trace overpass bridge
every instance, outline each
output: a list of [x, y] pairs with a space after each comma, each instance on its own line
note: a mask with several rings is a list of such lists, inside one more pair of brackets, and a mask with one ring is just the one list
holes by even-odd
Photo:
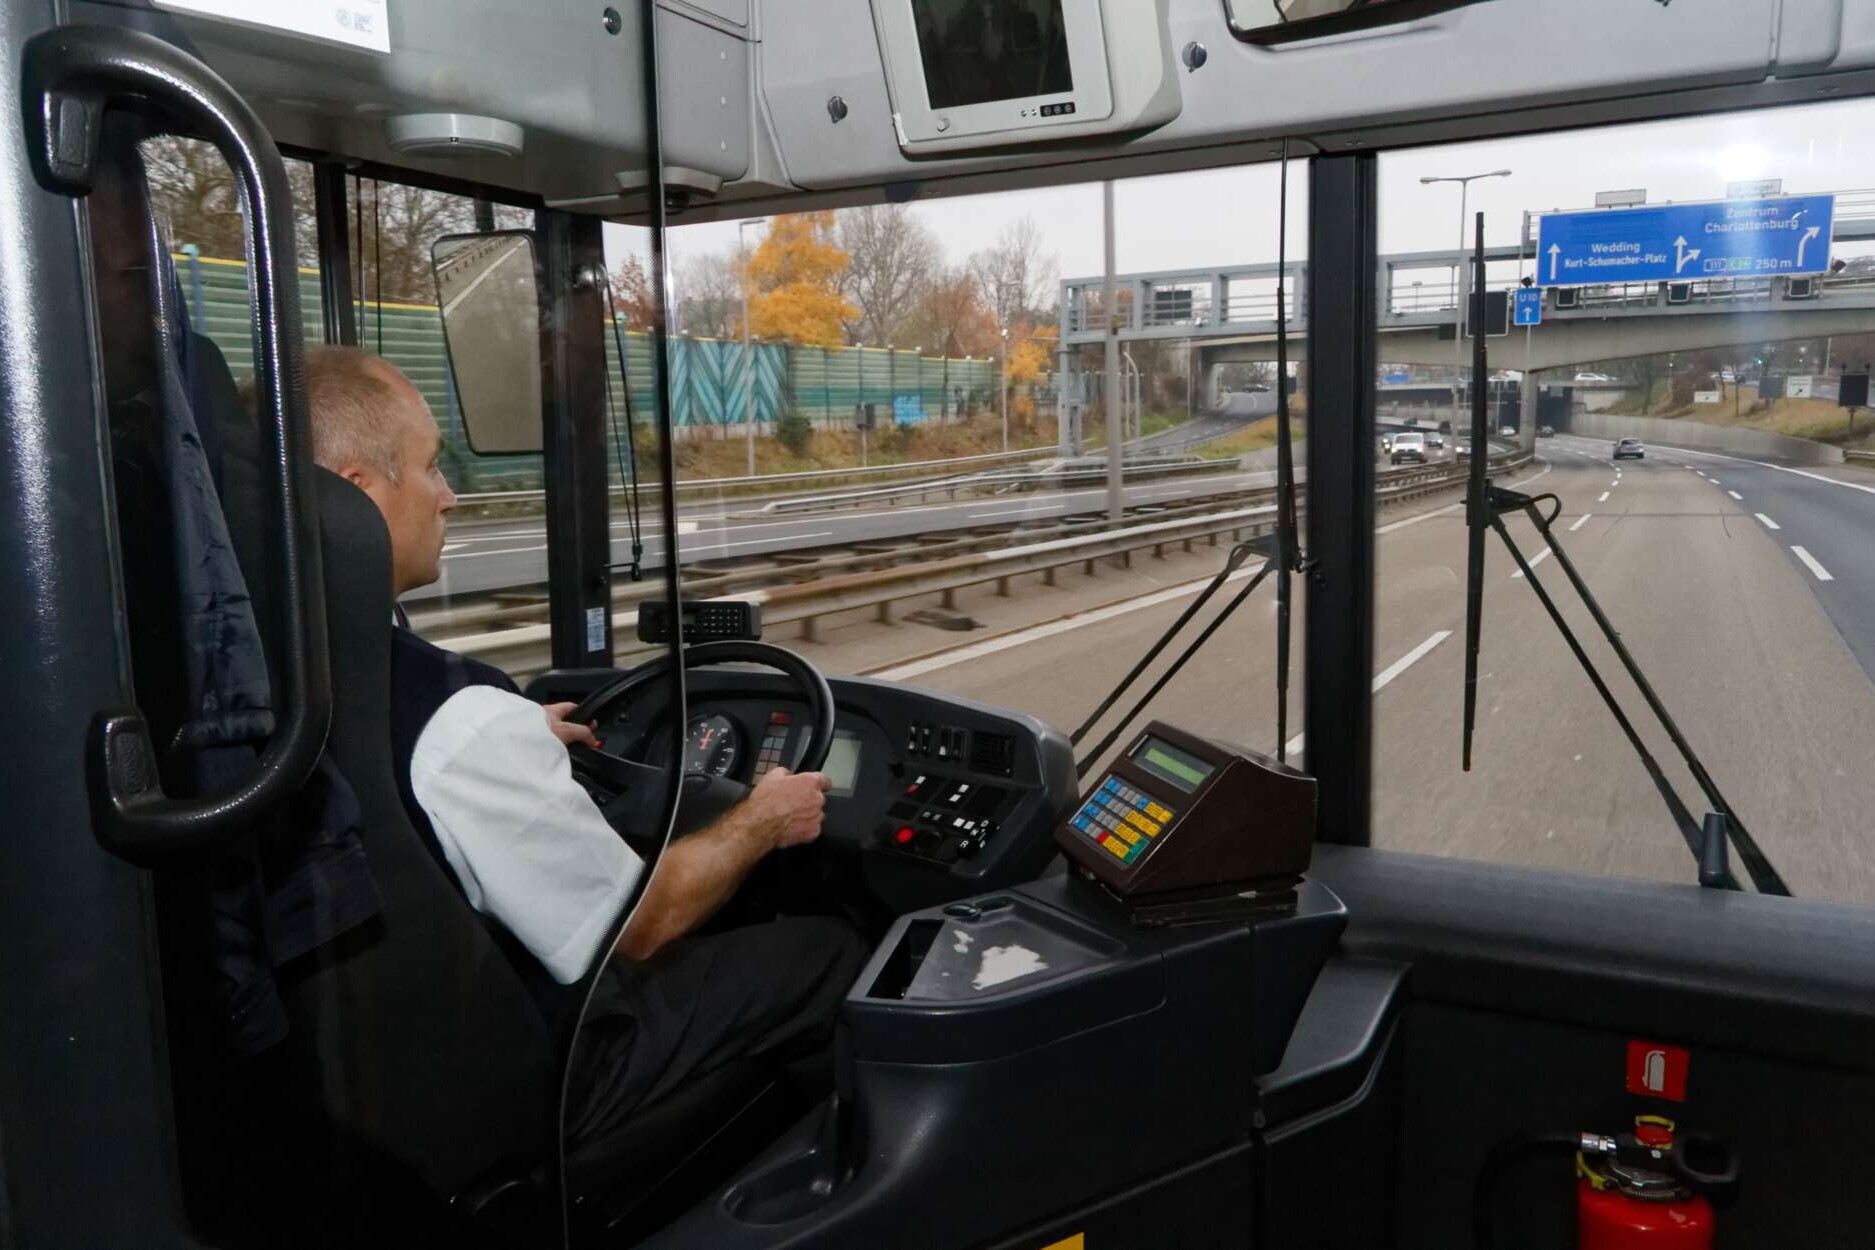
[[[1517, 331], [1491, 343], [1494, 364], [1533, 373], [1589, 362], [1777, 340], [1875, 332], [1875, 272], [1857, 270], [1808, 279], [1777, 276], [1599, 284], [1544, 292], [1543, 324], [1527, 335]], [[1159, 340], [1190, 341], [1207, 379], [1224, 364], [1271, 361], [1275, 356], [1278, 267], [1273, 263], [1214, 268], [1118, 274], [1113, 322], [1123, 343]], [[1460, 276], [1471, 261], [1470, 251], [1440, 250], [1381, 256], [1378, 360], [1391, 364], [1454, 366]], [[1060, 335], [1064, 409], [1076, 404], [1079, 347], [1103, 343], [1103, 277], [1066, 279], [1060, 286]], [[1534, 269], [1536, 215], [1527, 215], [1521, 243], [1486, 248], [1488, 290], [1509, 290]], [[1832, 244], [1875, 240], [1875, 190], [1838, 192]], [[1306, 260], [1292, 264], [1284, 289], [1293, 354], [1299, 357], [1308, 324]]]

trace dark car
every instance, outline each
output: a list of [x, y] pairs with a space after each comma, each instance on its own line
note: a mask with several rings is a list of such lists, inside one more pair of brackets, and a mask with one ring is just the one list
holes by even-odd
[[1426, 463], [1428, 458], [1426, 437], [1423, 433], [1413, 432], [1405, 432], [1394, 437], [1391, 454], [1391, 463], [1395, 465], [1410, 462], [1422, 464]]
[[1613, 447], [1612, 458], [1616, 460], [1628, 457], [1639, 458], [1644, 458], [1644, 448], [1641, 441], [1637, 438], [1621, 438]]

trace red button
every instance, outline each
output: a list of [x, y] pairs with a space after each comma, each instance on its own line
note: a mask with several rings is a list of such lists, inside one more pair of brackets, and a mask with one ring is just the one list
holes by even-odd
[[894, 841], [901, 845], [912, 843], [915, 836], [915, 830], [908, 826], [898, 828], [894, 836]]
[[791, 714], [786, 712], [776, 712], [771, 715], [770, 724], [785, 725], [791, 723]]

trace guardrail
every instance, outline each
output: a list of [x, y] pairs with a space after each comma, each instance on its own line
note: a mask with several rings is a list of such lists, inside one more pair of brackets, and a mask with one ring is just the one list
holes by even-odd
[[1853, 450], [1845, 449], [1843, 453], [1846, 460], [1862, 463], [1875, 463], [1875, 451]]
[[[864, 477], [882, 477], [942, 471], [970, 466], [1053, 458], [1059, 453], [1055, 446], [941, 459], [860, 467], [836, 468], [725, 478], [679, 480], [676, 484], [677, 493], [735, 493], [771, 485], [784, 487], [822, 481]], [[544, 489], [499, 492], [482, 492], [458, 496], [458, 506], [544, 501]], [[646, 495], [653, 495], [662, 490], [663, 482], [646, 482], [641, 488]], [[612, 496], [623, 496], [624, 487], [612, 486], [609, 491]]]
[[[867, 504], [943, 493], [954, 499], [958, 491], [1006, 488], [1055, 488], [1087, 483], [1100, 484], [1106, 482], [1106, 471], [1103, 467], [1052, 472], [973, 474], [836, 494], [803, 496], [771, 502], [756, 510], [765, 515], [836, 507], [846, 504]], [[1212, 460], [1193, 458], [1169, 464], [1153, 464], [1124, 468], [1125, 478], [1135, 481], [1142, 477], [1205, 474], [1237, 471], [1240, 467], [1234, 459]]]
[[[819, 617], [870, 608], [888, 623], [897, 602], [936, 594], [950, 607], [957, 591], [993, 583], [999, 595], [1009, 595], [1012, 578], [1038, 573], [1051, 586], [1061, 568], [1079, 565], [1091, 576], [1106, 559], [1129, 561], [1134, 552], [1149, 549], [1161, 557], [1169, 546], [1178, 545], [1188, 552], [1199, 540], [1215, 547], [1226, 533], [1233, 542], [1266, 535], [1274, 526], [1274, 502], [1191, 516], [1133, 524], [1097, 533], [1079, 533], [1011, 547], [963, 552], [933, 546], [918, 553], [927, 557], [911, 564], [853, 572], [854, 563], [879, 557], [879, 553], [831, 557], [788, 567], [721, 575], [694, 587], [715, 596], [761, 603], [766, 627], [796, 624], [802, 638], [813, 641]], [[550, 626], [529, 625], [509, 630], [441, 639], [438, 644], [526, 676], [547, 663]], [[1455, 464], [1438, 471], [1410, 471], [1395, 475], [1376, 493], [1380, 504], [1394, 504], [1463, 484], [1466, 474]], [[634, 641], [635, 609], [615, 616], [619, 658], [654, 650]], [[1532, 456], [1522, 453], [1497, 459], [1489, 469], [1494, 476], [1527, 464]], [[785, 585], [757, 585], [757, 578], [772, 582], [780, 575], [796, 579]], [[752, 588], [736, 593], [731, 588], [741, 583]]]

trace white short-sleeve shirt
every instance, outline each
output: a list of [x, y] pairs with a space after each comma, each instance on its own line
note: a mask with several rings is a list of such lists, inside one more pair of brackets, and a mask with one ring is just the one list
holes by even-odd
[[566, 749], [551, 730], [540, 705], [495, 686], [475, 685], [456, 692], [439, 709], [418, 736], [410, 766], [411, 791], [431, 821], [437, 840], [473, 908], [499, 921], [536, 957], [558, 983], [570, 984], [586, 972], [640, 877], [644, 864], [610, 827], [588, 794], [573, 779]]

